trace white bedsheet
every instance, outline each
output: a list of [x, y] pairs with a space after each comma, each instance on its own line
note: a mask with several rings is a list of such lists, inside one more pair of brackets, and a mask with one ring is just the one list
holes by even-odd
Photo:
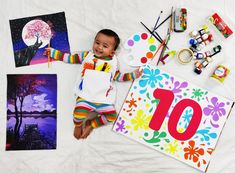
[[[169, 44], [169, 48], [178, 50], [184, 47], [188, 47], [188, 33], [193, 30], [200, 28], [208, 16], [215, 12], [219, 13], [226, 17], [227, 21], [235, 25], [235, 1], [231, 0], [190, 0], [126, 0], [124, 1], [116, 0], [7, 0], [7, 1], [1, 0], [0, 13], [0, 57], [1, 61], [0, 66], [0, 173], [89, 173], [93, 172], [108, 173], [154, 173], [158, 172], [165, 173], [185, 173], [198, 172], [197, 170], [187, 165], [117, 134], [111, 130], [111, 125], [94, 130], [90, 136], [85, 140], [76, 140], [73, 136], [72, 112], [75, 102], [75, 98], [73, 94], [73, 89], [80, 66], [66, 64], [59, 62], [52, 63], [52, 67], [48, 69], [47, 64], [36, 65], [25, 67], [15, 68], [11, 37], [9, 24], [9, 20], [19, 18], [54, 13], [64, 11], [66, 16], [71, 51], [84, 50], [90, 49], [96, 32], [103, 28], [110, 28], [116, 31], [121, 38], [122, 44], [131, 35], [137, 32], [146, 31], [140, 23], [140, 20], [148, 26], [153, 26], [160, 11], [163, 10], [162, 19], [170, 14], [171, 7], [185, 7], [188, 11], [188, 29], [183, 33], [173, 33]], [[5, 151], [6, 131], [6, 74], [20, 74], [23, 73], [56, 73], [58, 79], [57, 150], [25, 151]], [[214, 64], [205, 69], [201, 75], [196, 75], [192, 70], [192, 66], [188, 65], [184, 66], [180, 64], [175, 58], [166, 65], [160, 67], [165, 70], [199, 86], [207, 89], [220, 95], [235, 101], [235, 71], [234, 50], [235, 40], [233, 36], [222, 43], [223, 50], [216, 58]], [[227, 121], [216, 148], [212, 156], [211, 162], [208, 169], [208, 173], [231, 173], [235, 171], [235, 110], [233, 109]], [[210, 85], [209, 80], [209, 75], [218, 63], [228, 66], [231, 72], [224, 84]], [[117, 83], [118, 95], [116, 106], [117, 110], [119, 110], [132, 82]], [[126, 52], [121, 45], [117, 53], [119, 57], [120, 67], [122, 71], [131, 71], [135, 68], [128, 66], [122, 58]], [[158, 30], [163, 37], [167, 26], [166, 24]], [[217, 40], [219, 44], [221, 40]]]

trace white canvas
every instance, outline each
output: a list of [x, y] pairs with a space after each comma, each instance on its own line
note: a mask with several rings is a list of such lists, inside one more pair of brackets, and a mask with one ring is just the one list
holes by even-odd
[[163, 153], [192, 166], [193, 167], [205, 172], [210, 162], [212, 152], [214, 151], [221, 132], [233, 105], [232, 101], [219, 96], [168, 73], [154, 66], [146, 65], [144, 67], [142, 77], [134, 81], [114, 126], [113, 130], [145, 145]]

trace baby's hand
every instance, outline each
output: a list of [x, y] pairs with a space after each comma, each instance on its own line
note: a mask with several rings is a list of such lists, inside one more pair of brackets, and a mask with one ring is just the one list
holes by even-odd
[[139, 68], [135, 70], [134, 73], [136, 78], [138, 78], [142, 75], [143, 71], [143, 69], [141, 68]]
[[43, 53], [44, 56], [50, 56], [51, 53], [51, 49], [49, 48], [45, 48], [45, 49]]

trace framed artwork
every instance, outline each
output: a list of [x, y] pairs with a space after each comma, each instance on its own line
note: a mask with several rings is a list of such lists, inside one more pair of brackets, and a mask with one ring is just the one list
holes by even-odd
[[50, 149], [56, 149], [56, 140], [57, 128], [56, 130], [57, 122], [57, 76], [54, 74], [7, 74], [7, 129], [6, 146], [6, 150], [27, 150]]
[[70, 52], [70, 48], [68, 38], [67, 28], [65, 15], [64, 11], [59, 13], [36, 16], [10, 20], [10, 26], [13, 45], [15, 64], [16, 67], [26, 66], [36, 64], [48, 62], [48, 58], [44, 55], [43, 55], [45, 48], [50, 47], [50, 46], [54, 48], [58, 49], [64, 52]]
[[119, 116], [116, 121], [113, 128], [114, 131], [154, 149], [183, 162], [201, 171], [205, 172], [209, 164], [212, 152], [215, 150], [216, 145], [228, 116], [234, 104], [232, 101], [217, 95], [163, 71], [155, 66], [145, 65], [143, 69], [143, 73], [141, 77], [135, 80], [125, 100], [120, 112]]

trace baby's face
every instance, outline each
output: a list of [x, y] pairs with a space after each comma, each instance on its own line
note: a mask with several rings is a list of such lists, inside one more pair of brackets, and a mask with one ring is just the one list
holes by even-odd
[[104, 35], [106, 34], [99, 33], [96, 37], [93, 44], [93, 49], [92, 47], [93, 52], [95, 55], [100, 57], [101, 56], [110, 57], [108, 56], [113, 56], [115, 52], [114, 48], [115, 46], [115, 38], [110, 36]]

